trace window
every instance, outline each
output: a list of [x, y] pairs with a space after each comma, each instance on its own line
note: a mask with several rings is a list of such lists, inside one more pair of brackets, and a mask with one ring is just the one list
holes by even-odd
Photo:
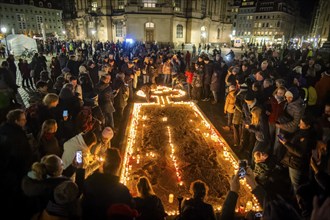
[[177, 24], [176, 34], [178, 39], [179, 38], [183, 38], [183, 27], [180, 23], [178, 26]]
[[124, 0], [118, 0], [118, 9], [124, 9], [125, 4]]
[[123, 24], [121, 23], [117, 23], [116, 26], [116, 37], [122, 37], [123, 35]]
[[36, 20], [37, 28], [39, 32], [39, 34], [42, 30], [43, 17], [39, 15], [36, 15]]
[[147, 8], [157, 7], [156, 6], [157, 0], [143, 0], [143, 6]]
[[154, 28], [154, 23], [150, 22], [149, 22], [147, 23], [146, 23], [145, 27], [148, 28]]
[[[50, 3], [48, 3], [47, 6], [48, 8], [52, 8], [52, 4]], [[48, 11], [48, 13], [49, 13], [49, 12]]]
[[266, 27], [269, 27], [269, 23], [266, 23]]
[[39, 7], [43, 7], [43, 2], [40, 1], [39, 3]]
[[277, 27], [280, 27], [280, 21], [277, 22]]
[[94, 2], [91, 3], [91, 7], [92, 9], [90, 10], [95, 11], [96, 11], [98, 6], [97, 4], [98, 3], [94, 1]]
[[217, 32], [217, 39], [221, 38], [220, 37], [220, 29], [218, 27]]
[[174, 0], [174, 11], [179, 12], [181, 11], [181, 0]]
[[206, 7], [207, 9], [206, 3], [207, 5], [206, 1], [201, 1], [201, 11], [203, 15], [206, 15]]
[[19, 27], [21, 30], [25, 30], [26, 28], [26, 22], [24, 14], [16, 14], [17, 22], [19, 26]]

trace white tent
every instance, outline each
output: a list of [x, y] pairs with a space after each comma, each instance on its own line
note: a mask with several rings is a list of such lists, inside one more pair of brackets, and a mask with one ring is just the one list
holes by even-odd
[[14, 35], [12, 34], [7, 36], [7, 41], [4, 37], [1, 42], [5, 45], [6, 45], [6, 40], [8, 44], [8, 49], [11, 53], [12, 54], [16, 56], [20, 56], [25, 49], [25, 48], [29, 50], [34, 50], [38, 51], [37, 46], [36, 40], [32, 38], [26, 36], [22, 34], [20, 34]]

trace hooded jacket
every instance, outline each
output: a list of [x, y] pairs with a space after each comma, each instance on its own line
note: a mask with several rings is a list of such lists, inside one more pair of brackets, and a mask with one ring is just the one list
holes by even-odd
[[82, 133], [81, 133], [66, 141], [64, 144], [64, 151], [62, 157], [63, 164], [64, 166], [63, 168], [65, 169], [71, 165], [77, 151], [81, 150], [86, 152], [88, 149], [88, 147], [85, 142], [83, 138]]

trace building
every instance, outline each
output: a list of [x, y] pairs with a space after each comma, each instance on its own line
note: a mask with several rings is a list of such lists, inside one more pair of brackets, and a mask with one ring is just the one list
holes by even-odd
[[55, 6], [52, 1], [21, 1], [1, 1], [0, 6], [0, 27], [7, 27], [8, 33], [23, 34], [29, 35], [31, 37], [35, 36], [38, 37], [57, 37], [61, 33], [63, 29], [62, 24], [62, 11], [54, 7]]
[[225, 22], [227, 6], [227, 0], [123, 0], [116, 0], [112, 1], [100, 0], [76, 0], [77, 17], [67, 29], [68, 35], [72, 38], [81, 40], [85, 39], [105, 41], [107, 40], [122, 41], [128, 38], [139, 41], [164, 43], [173, 42], [177, 44], [188, 43], [221, 43], [229, 40], [229, 35], [232, 27]]
[[313, 19], [311, 26], [310, 37], [310, 41], [311, 41], [315, 42], [318, 46], [322, 46], [322, 45], [325, 41], [330, 40], [330, 31], [329, 33], [330, 25], [330, 4], [329, 0], [319, 0], [319, 1], [314, 14]]
[[237, 16], [237, 21], [233, 29], [233, 33], [235, 33], [235, 37], [240, 38], [246, 43], [254, 43], [259, 45], [263, 45], [282, 44], [286, 42], [293, 36], [293, 32], [295, 27], [295, 10], [291, 1], [285, 0], [279, 0], [275, 1], [267, 0], [243, 0], [239, 8], [239, 12]]

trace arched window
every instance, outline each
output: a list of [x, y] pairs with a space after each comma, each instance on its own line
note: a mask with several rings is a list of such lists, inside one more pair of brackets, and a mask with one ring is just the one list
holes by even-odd
[[177, 24], [176, 32], [177, 38], [183, 38], [183, 27], [180, 23], [178, 26]]
[[145, 25], [146, 28], [154, 28], [154, 23], [151, 22], [147, 22]]
[[220, 37], [220, 28], [218, 28], [217, 31], [217, 39], [221, 38]]
[[39, 3], [39, 7], [43, 7], [43, 2], [40, 1]]
[[52, 4], [50, 3], [47, 4], [48, 8], [52, 8]]

